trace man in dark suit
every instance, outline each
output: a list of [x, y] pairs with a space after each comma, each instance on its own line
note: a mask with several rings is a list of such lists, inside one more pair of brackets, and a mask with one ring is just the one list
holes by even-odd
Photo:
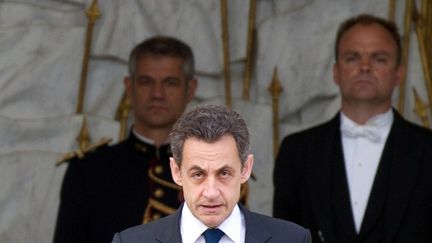
[[80, 242], [78, 243], [110, 242], [114, 233], [135, 225], [151, 221], [174, 212], [183, 201], [180, 189], [172, 180], [169, 164], [171, 153], [168, 142], [168, 136], [174, 123], [184, 111], [189, 101], [193, 98], [197, 85], [194, 72], [194, 60], [191, 48], [181, 41], [170, 37], [159, 36], [148, 39], [137, 45], [131, 53], [129, 63], [129, 75], [124, 81], [128, 98], [132, 104], [134, 123], [128, 139], [113, 146], [101, 148], [83, 158], [70, 161], [61, 190], [61, 199], [54, 239], [54, 243]]
[[382, 242], [403, 243], [410, 242], [423, 243], [432, 242], [432, 141], [432, 132], [404, 120], [391, 105], [391, 98], [394, 88], [398, 85], [404, 74], [404, 68], [401, 64], [401, 49], [400, 38], [396, 27], [393, 23], [371, 15], [359, 15], [345, 21], [339, 28], [335, 44], [336, 60], [333, 69], [335, 83], [339, 86], [342, 97], [341, 110], [332, 120], [307, 130], [286, 137], [281, 144], [274, 171], [274, 216], [293, 221], [311, 230], [314, 242], [343, 243], [347, 242], [378, 243]]
[[241, 184], [245, 183], [251, 175], [253, 164], [253, 156], [249, 151], [249, 134], [245, 121], [235, 112], [222, 106], [208, 105], [202, 105], [183, 115], [176, 123], [170, 136], [171, 145], [173, 156], [170, 160], [171, 172], [175, 183], [182, 187], [185, 203], [174, 214], [148, 224], [128, 229], [115, 235], [113, 243], [132, 243], [164, 242], [168, 243], [183, 242], [194, 243], [205, 242], [233, 242], [246, 243], [271, 242], [290, 243], [311, 242], [308, 230], [292, 223], [251, 212], [238, 203], [240, 195]]

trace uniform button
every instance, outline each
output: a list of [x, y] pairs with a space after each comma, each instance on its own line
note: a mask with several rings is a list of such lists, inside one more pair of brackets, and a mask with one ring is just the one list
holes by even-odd
[[154, 191], [154, 196], [159, 199], [163, 197], [164, 195], [164, 191], [161, 189], [159, 188]]
[[157, 165], [154, 170], [157, 175], [161, 175], [163, 172], [163, 166], [159, 165]]
[[154, 219], [152, 220], [157, 220], [161, 218], [161, 215], [156, 213], [157, 214], [154, 214], [152, 218]]

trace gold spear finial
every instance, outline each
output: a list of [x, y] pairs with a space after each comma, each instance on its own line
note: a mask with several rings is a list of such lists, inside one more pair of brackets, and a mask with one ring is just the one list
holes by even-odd
[[88, 18], [89, 22], [90, 23], [94, 24], [101, 15], [101, 13], [98, 5], [97, 0], [93, 0], [93, 1], [88, 9], [87, 8], [86, 14]]
[[415, 105], [413, 110], [415, 114], [417, 114], [420, 118], [423, 126], [426, 127], [430, 127], [428, 112], [428, 110], [429, 106], [421, 99], [417, 92], [415, 88], [413, 88], [413, 90], [415, 101]]
[[272, 80], [267, 90], [271, 93], [272, 97], [272, 104], [273, 120], [272, 122], [273, 126], [273, 148], [274, 156], [276, 157], [279, 147], [279, 97], [283, 90], [281, 83], [278, 76], [278, 70], [276, 66], [274, 69]]

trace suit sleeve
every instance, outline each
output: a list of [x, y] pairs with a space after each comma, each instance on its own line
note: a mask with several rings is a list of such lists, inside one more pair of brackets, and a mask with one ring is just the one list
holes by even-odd
[[122, 241], [120, 237], [120, 234], [118, 233], [116, 233], [113, 238], [112, 243], [121, 243]]
[[308, 229], [304, 239], [303, 243], [312, 243], [311, 235], [309, 230]]
[[85, 177], [83, 168], [81, 168], [80, 164], [85, 162], [80, 160], [73, 160], [68, 163], [68, 167], [64, 177], [60, 195], [60, 203], [54, 236], [54, 243], [60, 243], [77, 242], [84, 243], [88, 242], [90, 229], [89, 224], [87, 210], [88, 203], [85, 202]]
[[296, 175], [303, 173], [295, 166], [295, 165], [301, 162], [300, 150], [301, 146], [297, 140], [292, 136], [288, 136], [283, 141], [280, 147], [276, 160], [273, 175], [274, 190], [273, 207], [273, 216], [279, 218], [295, 222], [299, 224], [300, 212], [298, 191], [300, 186], [297, 182]]

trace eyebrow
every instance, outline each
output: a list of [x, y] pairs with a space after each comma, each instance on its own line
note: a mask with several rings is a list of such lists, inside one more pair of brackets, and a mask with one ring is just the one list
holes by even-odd
[[[373, 51], [369, 53], [372, 55], [384, 55], [391, 56], [391, 55], [388, 51], [382, 50], [376, 50], [378, 51]], [[339, 54], [341, 55], [341, 56], [357, 54], [360, 54], [361, 52], [362, 51], [352, 50], [348, 50]]]
[[[206, 170], [196, 165], [195, 165], [193, 166], [187, 170], [187, 172], [196, 171], [194, 170], [200, 171], [204, 171]], [[227, 169], [232, 171], [234, 169], [230, 166], [226, 165], [216, 170], [218, 172], [220, 172]]]

